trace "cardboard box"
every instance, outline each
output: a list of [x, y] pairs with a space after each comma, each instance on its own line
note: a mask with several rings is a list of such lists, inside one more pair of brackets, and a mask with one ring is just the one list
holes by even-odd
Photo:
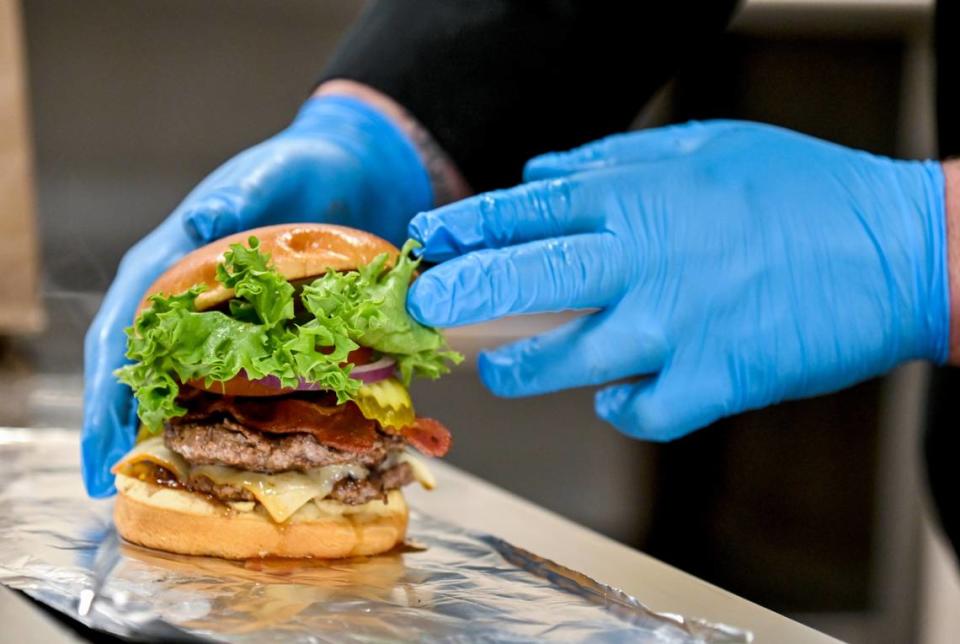
[[31, 141], [29, 122], [27, 78], [19, 1], [0, 0], [0, 335], [40, 331], [43, 325], [43, 311], [39, 296], [38, 249]]

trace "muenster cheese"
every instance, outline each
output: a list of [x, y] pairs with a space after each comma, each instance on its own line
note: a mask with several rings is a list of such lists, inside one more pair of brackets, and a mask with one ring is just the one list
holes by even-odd
[[192, 468], [191, 475], [207, 477], [218, 485], [229, 485], [247, 490], [260, 502], [275, 521], [283, 522], [304, 505], [314, 499], [321, 499], [329, 495], [336, 483], [345, 478], [351, 477], [357, 480], [365, 479], [369, 473], [366, 468], [359, 465], [342, 464], [315, 468], [303, 473], [294, 471], [275, 474], [256, 473], [218, 465], [200, 465]]
[[[338, 506], [345, 508], [353, 507], [335, 501], [325, 500], [338, 482], [348, 477], [357, 480], [364, 480], [370, 472], [359, 464], [341, 464], [314, 468], [305, 472], [292, 471], [275, 474], [258, 473], [220, 465], [203, 465], [191, 466], [180, 456], [165, 446], [162, 437], [158, 436], [142, 441], [113, 467], [113, 471], [119, 476], [131, 477], [133, 466], [139, 463], [148, 462], [164, 468], [182, 482], [196, 476], [205, 476], [218, 485], [229, 485], [247, 490], [255, 497], [275, 522], [284, 522], [311, 501], [315, 501], [317, 508], [326, 513], [341, 513], [346, 510], [335, 512]], [[410, 465], [414, 477], [425, 489], [434, 489], [436, 480], [422, 461], [405, 452], [395, 458], [395, 463], [405, 462]]]

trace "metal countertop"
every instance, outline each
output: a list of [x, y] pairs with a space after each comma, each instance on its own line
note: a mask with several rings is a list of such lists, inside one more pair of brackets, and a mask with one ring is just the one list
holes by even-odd
[[[408, 492], [409, 503], [422, 511], [469, 528], [494, 534], [533, 552], [556, 561], [633, 595], [653, 609], [721, 622], [753, 631], [757, 642], [799, 643], [804, 642], [832, 642], [836, 640], [685, 573], [537, 506], [452, 466], [437, 462], [431, 465], [438, 479], [438, 488], [432, 492], [411, 488]], [[0, 587], [0, 622], [3, 626], [3, 640], [48, 643], [77, 640], [77, 634], [19, 593]]]
[[753, 631], [756, 642], [776, 642], [782, 644], [838, 641], [828, 636], [701, 580], [540, 507], [454, 467], [441, 463], [431, 463], [438, 480], [438, 488], [430, 492], [411, 488], [407, 495], [411, 504], [423, 511], [473, 529], [490, 533], [631, 594], [654, 610], [681, 614], [724, 623]]

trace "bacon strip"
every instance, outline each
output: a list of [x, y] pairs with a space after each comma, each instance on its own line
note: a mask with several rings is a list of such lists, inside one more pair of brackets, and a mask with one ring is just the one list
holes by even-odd
[[[291, 396], [265, 398], [220, 396], [197, 391], [182, 397], [179, 402], [188, 409], [188, 414], [170, 421], [176, 423], [203, 421], [213, 416], [229, 416], [243, 426], [268, 434], [304, 433], [313, 435], [321, 444], [349, 453], [367, 453], [377, 448], [379, 437], [377, 422], [364, 417], [357, 406], [352, 403], [337, 405], [334, 397], [321, 394], [308, 394], [303, 397]], [[425, 455], [436, 457], [444, 456], [450, 449], [452, 438], [446, 427], [434, 419], [418, 417], [413, 425], [403, 428], [398, 432], [404, 441]]]
[[405, 441], [423, 454], [434, 457], [443, 457], [449, 450], [453, 439], [448, 429], [437, 420], [429, 418], [418, 417], [414, 424], [403, 428], [401, 434]]
[[244, 426], [269, 434], [307, 433], [313, 435], [321, 444], [352, 453], [365, 453], [376, 449], [379, 436], [376, 422], [365, 418], [354, 404], [331, 405], [295, 397], [273, 398], [236, 398], [228, 396], [199, 395], [184, 401], [189, 413], [181, 419], [190, 423], [220, 414], [229, 416]]

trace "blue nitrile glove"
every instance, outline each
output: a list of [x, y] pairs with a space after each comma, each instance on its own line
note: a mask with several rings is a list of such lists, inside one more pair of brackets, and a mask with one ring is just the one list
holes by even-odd
[[357, 100], [337, 95], [308, 100], [288, 129], [226, 162], [196, 187], [166, 221], [128, 251], [85, 339], [85, 383], [82, 446], [83, 476], [89, 494], [98, 497], [113, 494], [113, 479], [108, 470], [131, 446], [136, 432], [135, 405], [129, 388], [117, 382], [112, 372], [125, 363], [126, 338], [123, 329], [132, 323], [134, 312], [146, 289], [169, 265], [191, 250], [217, 238], [246, 229], [268, 224], [299, 221], [319, 221], [344, 224], [371, 231], [395, 242], [402, 242], [410, 216], [432, 204], [432, 194], [427, 174], [414, 148], [400, 131], [376, 111]]
[[770, 126], [739, 122], [696, 123], [612, 137], [565, 154], [550, 154], [533, 159], [525, 169], [526, 184], [462, 201], [413, 218], [409, 233], [424, 243], [424, 256], [433, 261], [449, 260], [423, 274], [414, 284], [407, 303], [414, 317], [430, 325], [453, 326], [521, 313], [595, 307], [603, 309], [550, 332], [481, 354], [480, 377], [496, 395], [522, 396], [640, 376], [640, 382], [612, 385], [596, 393], [596, 414], [631, 436], [668, 441], [730, 414], [784, 400], [828, 392], [884, 372], [907, 359], [946, 360], [949, 334], [943, 175], [938, 163], [893, 161]]

